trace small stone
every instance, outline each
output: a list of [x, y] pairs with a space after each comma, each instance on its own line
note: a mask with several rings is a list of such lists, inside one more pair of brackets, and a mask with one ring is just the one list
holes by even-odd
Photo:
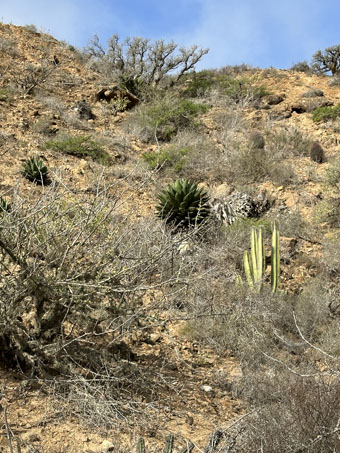
[[40, 441], [40, 437], [36, 434], [31, 434], [29, 437], [29, 442], [38, 442]]
[[213, 391], [213, 388], [211, 386], [207, 385], [202, 385], [201, 388], [204, 392], [209, 393]]
[[104, 440], [101, 445], [101, 449], [105, 451], [105, 452], [109, 452], [114, 451], [115, 446], [114, 445], [111, 441], [108, 440]]

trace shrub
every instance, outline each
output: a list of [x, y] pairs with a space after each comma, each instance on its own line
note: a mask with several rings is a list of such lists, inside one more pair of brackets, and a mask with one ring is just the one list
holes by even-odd
[[38, 33], [37, 27], [33, 24], [29, 24], [25, 25], [25, 28], [28, 32], [33, 33]]
[[229, 76], [221, 75], [218, 78], [218, 85], [222, 93], [226, 95], [236, 102], [239, 102], [244, 99], [249, 99], [253, 101], [258, 100], [267, 95], [272, 93], [263, 85], [256, 86], [247, 78], [241, 78], [237, 79]]
[[292, 157], [296, 156], [299, 157], [308, 156], [310, 149], [311, 142], [312, 142], [310, 138], [304, 136], [302, 132], [298, 128], [294, 126], [288, 127], [282, 127], [268, 130], [265, 135], [267, 140], [267, 148], [271, 154], [275, 154], [279, 159]]
[[145, 141], [168, 141], [181, 130], [188, 128], [193, 128], [197, 127], [199, 123], [195, 120], [198, 115], [205, 112], [209, 109], [206, 105], [198, 104], [188, 100], [170, 99], [166, 98], [144, 106], [135, 114], [135, 119], [141, 130], [140, 134]]
[[115, 34], [109, 39], [107, 51], [102, 47], [96, 34], [86, 50], [89, 55], [95, 62], [103, 63], [102, 68], [110, 75], [123, 80], [127, 83], [131, 83], [133, 89], [135, 81], [140, 80], [148, 85], [158, 85], [165, 80], [167, 75], [172, 74], [177, 71], [172, 79], [170, 78], [170, 84], [176, 83], [180, 78], [193, 69], [203, 56], [208, 53], [208, 49], [200, 49], [195, 45], [189, 48], [182, 47], [177, 50], [178, 46], [174, 41], [167, 43], [163, 40], [159, 40], [152, 43], [147, 39], [139, 37], [127, 38], [122, 42], [120, 42], [119, 36]]
[[194, 226], [203, 222], [210, 215], [209, 196], [203, 189], [199, 189], [197, 185], [189, 180], [180, 179], [172, 183], [158, 195], [159, 204], [157, 208], [158, 215], [168, 223], [172, 223], [176, 225], [185, 227]]
[[331, 166], [326, 169], [325, 176], [324, 180], [325, 184], [331, 187], [339, 187], [340, 179], [340, 159], [337, 159]]
[[50, 76], [56, 70], [56, 66], [49, 61], [46, 61], [41, 64], [37, 64], [27, 63], [18, 74], [13, 71], [10, 72], [14, 81], [22, 90], [26, 94], [32, 94], [36, 87], [42, 87]]
[[0, 91], [0, 102], [6, 102], [8, 99], [8, 89], [4, 88], [1, 88]]
[[[172, 281], [180, 285], [179, 274], [172, 269], [178, 266], [172, 252], [178, 247], [179, 242], [161, 223], [147, 220], [131, 221], [130, 216], [119, 216], [114, 201], [108, 196], [102, 184], [94, 197], [76, 198], [70, 196], [69, 189], [55, 184], [30, 200], [25, 193], [13, 199], [13, 210], [1, 218], [0, 239], [0, 273], [7, 276], [0, 284], [0, 355], [2, 363], [38, 375], [65, 373], [78, 375], [79, 366], [99, 373], [106, 366], [118, 367], [119, 345], [124, 332], [137, 327], [144, 316], [142, 297], [153, 284]], [[101, 343], [94, 341], [90, 348], [81, 344], [82, 333], [92, 341], [101, 332]], [[123, 392], [124, 415], [127, 409], [124, 389], [120, 384], [116, 397]], [[64, 338], [64, 330], [67, 324], [75, 327]], [[117, 342], [112, 336], [113, 329], [120, 331], [120, 338]], [[121, 385], [127, 384], [127, 368], [122, 375]], [[110, 382], [111, 391], [117, 382], [117, 373]], [[118, 401], [115, 397], [111, 408], [117, 408]], [[61, 344], [67, 353], [60, 353]]]
[[109, 155], [105, 149], [98, 143], [89, 136], [66, 136], [45, 142], [45, 148], [50, 149], [61, 152], [78, 157], [90, 157], [94, 161], [106, 165], [110, 164], [111, 160]]
[[339, 75], [335, 75], [334, 78], [333, 76], [329, 82], [329, 86], [339, 86], [340, 84], [340, 79]]
[[317, 223], [324, 223], [336, 228], [340, 226], [340, 202], [338, 198], [327, 197], [319, 202], [314, 209], [314, 217]]
[[16, 56], [17, 54], [17, 42], [1, 37], [0, 40], [0, 52], [2, 52], [7, 54], [11, 56]]
[[22, 173], [25, 178], [37, 184], [45, 185], [49, 183], [48, 169], [42, 160], [37, 158], [33, 156], [24, 163], [23, 166]]
[[308, 73], [310, 73], [313, 71], [307, 62], [308, 61], [302, 61], [304, 62], [299, 62], [293, 65], [290, 69], [292, 71]]
[[216, 84], [216, 80], [215, 72], [210, 70], [205, 70], [195, 73], [189, 74], [184, 82], [185, 86], [183, 93], [185, 96], [194, 98], [197, 97], [202, 96], [211, 88]]
[[337, 106], [322, 106], [317, 108], [313, 111], [312, 118], [314, 122], [319, 122], [323, 121], [334, 120], [339, 117], [340, 113], [340, 104], [335, 105]]
[[177, 172], [182, 170], [188, 153], [190, 148], [178, 148], [174, 146], [170, 146], [159, 151], [151, 151], [147, 152], [142, 155], [143, 160], [147, 163], [150, 169], [153, 170], [159, 168], [165, 169], [163, 168], [169, 167]]
[[264, 149], [265, 147], [265, 140], [263, 134], [259, 131], [252, 131], [249, 137], [249, 147], [251, 148], [260, 149]]

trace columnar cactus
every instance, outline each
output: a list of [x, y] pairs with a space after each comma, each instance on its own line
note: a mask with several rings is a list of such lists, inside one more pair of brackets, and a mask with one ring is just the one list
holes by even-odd
[[[244, 251], [244, 268], [246, 276], [250, 289], [259, 292], [261, 291], [263, 281], [265, 272], [265, 258], [264, 245], [263, 232], [262, 228], [257, 229], [254, 227], [251, 232], [251, 252], [249, 257], [249, 251]], [[280, 238], [276, 223], [274, 221], [272, 236], [271, 261], [271, 284], [273, 293], [277, 291], [279, 283], [280, 269], [280, 246], [279, 242]]]

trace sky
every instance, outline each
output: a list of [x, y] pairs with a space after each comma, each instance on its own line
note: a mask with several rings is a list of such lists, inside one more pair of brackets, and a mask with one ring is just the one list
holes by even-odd
[[85, 47], [96, 32], [104, 45], [110, 36], [117, 34], [123, 39], [128, 36], [141, 36], [152, 40], [163, 39], [167, 41], [173, 40], [181, 46], [190, 46], [196, 43], [199, 47], [211, 49], [203, 58], [197, 69], [210, 68], [219, 68], [229, 65], [246, 64], [263, 68], [267, 67], [288, 68], [294, 64], [305, 60], [309, 62], [316, 51], [340, 43], [340, 0], [143, 0], [0, 0], [0, 21], [20, 25], [34, 24], [40, 30], [46, 32], [79, 48]]

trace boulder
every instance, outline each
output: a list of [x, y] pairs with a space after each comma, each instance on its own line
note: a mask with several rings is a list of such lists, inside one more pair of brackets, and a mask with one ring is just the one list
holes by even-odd
[[109, 103], [113, 100], [124, 99], [125, 97], [128, 101], [126, 108], [130, 109], [137, 105], [140, 102], [138, 98], [128, 91], [118, 87], [119, 86], [115, 86], [111, 88], [103, 88], [95, 94], [95, 99], [97, 102], [101, 101], [105, 101]]

